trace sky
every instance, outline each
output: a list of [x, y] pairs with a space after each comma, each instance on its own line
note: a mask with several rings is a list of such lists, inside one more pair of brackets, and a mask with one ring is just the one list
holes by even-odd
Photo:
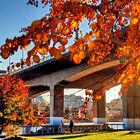
[[[26, 27], [30, 25], [34, 20], [41, 19], [41, 17], [45, 16], [45, 14], [49, 13], [49, 7], [42, 8], [41, 4], [37, 9], [36, 7], [31, 5], [27, 5], [27, 0], [0, 0], [0, 46], [2, 46], [7, 38], [14, 38], [14, 36], [20, 36], [21, 34], [19, 32], [22, 27]], [[21, 50], [15, 55], [10, 57], [10, 61], [15, 63], [19, 61], [22, 55]], [[0, 63], [0, 69], [4, 69], [6, 70], [9, 63], [9, 59], [5, 60], [3, 60], [0, 56], [0, 61], [2, 61], [2, 63]], [[83, 32], [84, 35], [87, 31], [87, 22], [85, 22], [81, 24]], [[25, 53], [24, 51], [24, 55], [25, 57]]]
[[[49, 12], [49, 8], [48, 7], [44, 8], [43, 9], [41, 5], [39, 8], [29, 5], [27, 5], [27, 0], [0, 0], [0, 46], [6, 42], [4, 41], [8, 38], [12, 38], [15, 36], [20, 36], [21, 34], [19, 32], [22, 27], [26, 27], [30, 25], [33, 21], [39, 19], [47, 13]], [[115, 87], [117, 88], [114, 88], [109, 91], [108, 92], [108, 97], [110, 97], [106, 100], [109, 101], [113, 98], [118, 98], [117, 93], [119, 89], [119, 87]], [[10, 60], [3, 60], [0, 56], [0, 61], [2, 61], [2, 63], [0, 63], [0, 69], [5, 69], [6, 71], [9, 61]], [[21, 51], [19, 51], [17, 55], [11, 57], [11, 62], [17, 62], [21, 57]], [[82, 29], [84, 34], [88, 31], [86, 22], [85, 22], [81, 24]], [[69, 89], [68, 94], [77, 92], [75, 91], [77, 90], [70, 90]], [[78, 92], [77, 95], [79, 94], [83, 95], [82, 91], [80, 92]], [[111, 92], [112, 94], [113, 92], [113, 97], [109, 96]]]
[[[27, 0], [0, 0], [0, 46], [6, 42], [4, 41], [8, 38], [13, 38], [14, 36], [18, 36], [22, 34], [19, 32], [22, 27], [26, 27], [30, 25], [32, 22], [33, 21], [41, 18], [42, 17], [47, 13], [48, 13], [49, 9], [48, 7], [44, 8], [43, 9], [41, 5], [39, 8], [29, 5], [27, 5]], [[9, 61], [8, 60], [4, 61], [0, 56], [0, 61], [2, 61], [2, 63], [0, 65], [0, 69], [6, 69]], [[20, 50], [19, 54], [11, 58], [11, 61], [15, 61], [19, 59], [20, 57], [21, 52]]]
[[[120, 90], [121, 86], [122, 85], [117, 85], [119, 86], [116, 86], [107, 91], [106, 92], [106, 103], [110, 103], [113, 99], [117, 99], [121, 97], [118, 95], [118, 94]], [[84, 90], [78, 89], [65, 89], [64, 92], [65, 95], [75, 94], [77, 96], [82, 96], [83, 98], [87, 97], [85, 95], [85, 90], [83, 89]], [[42, 95], [47, 102], [51, 102], [49, 101], [50, 99], [49, 93], [44, 94]]]

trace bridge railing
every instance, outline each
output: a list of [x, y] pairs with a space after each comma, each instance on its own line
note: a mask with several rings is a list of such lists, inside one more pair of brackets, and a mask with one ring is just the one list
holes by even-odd
[[104, 125], [106, 126], [113, 130], [123, 130], [124, 129], [124, 125], [126, 124], [123, 123], [108, 123]]
[[[27, 66], [26, 62], [24, 66], [23, 64], [23, 67], [18, 68], [14, 68], [13, 70], [12, 66], [9, 66], [9, 72], [10, 74], [14, 74], [21, 71], [29, 68], [44, 62], [49, 60], [53, 58], [50, 54], [45, 56], [41, 59], [40, 58], [40, 62], [39, 63], [35, 63], [32, 59], [31, 61], [31, 65], [29, 66]], [[66, 49], [65, 47], [65, 52], [62, 53], [62, 55], [68, 52], [69, 52], [69, 47], [67, 47]]]
[[[109, 131], [124, 130], [124, 123], [113, 123], [109, 124], [105, 123], [107, 124], [85, 124], [87, 125], [79, 124], [75, 124], [73, 130], [74, 133], [87, 133], [94, 132], [105, 131]], [[46, 134], [55, 134], [60, 133], [58, 134], [63, 133], [70, 133], [69, 126], [70, 125], [66, 124], [62, 127], [58, 126], [44, 125], [39, 127], [33, 126], [23, 126], [22, 129], [22, 135], [36, 135], [41, 134], [39, 135]]]

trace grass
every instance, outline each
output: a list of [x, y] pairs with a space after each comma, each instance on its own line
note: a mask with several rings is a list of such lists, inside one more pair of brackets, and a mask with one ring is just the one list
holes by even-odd
[[134, 132], [126, 131], [120, 131], [118, 132], [97, 132], [93, 133], [77, 134], [62, 135], [56, 136], [50, 136], [34, 137], [27, 137], [26, 136], [27, 140], [57, 140], [55, 139], [62, 140], [140, 140], [140, 131], [132, 131]]

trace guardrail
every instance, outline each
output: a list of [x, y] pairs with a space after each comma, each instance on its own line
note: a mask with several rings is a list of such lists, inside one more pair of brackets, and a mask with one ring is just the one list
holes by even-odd
[[[36, 135], [49, 134], [53, 134], [70, 133], [69, 127], [70, 126], [65, 124], [62, 128], [62, 126], [56, 126], [44, 125], [40, 127], [30, 126], [23, 126], [22, 129], [22, 135]], [[124, 130], [124, 124], [122, 123], [123, 124], [117, 123], [112, 124], [114, 123], [110, 124], [89, 124], [85, 125], [75, 124], [73, 130], [74, 133], [88, 133], [92, 132], [107, 131]]]
[[[32, 65], [28, 66], [27, 67], [26, 62], [24, 66], [19, 68], [13, 69], [12, 68], [10, 65], [9, 72], [10, 74], [14, 74], [21, 71], [29, 68], [44, 62], [49, 60], [53, 58], [50, 54], [46, 56], [45, 55], [42, 59], [41, 58], [39, 63], [35, 63], [32, 59], [31, 64]], [[62, 55], [68, 52], [69, 52], [69, 47], [67, 48], [65, 48], [65, 52], [62, 53]]]
[[110, 128], [114, 130], [123, 130], [124, 128], [125, 123], [124, 125], [124, 123], [120, 124], [121, 123], [116, 124], [118, 123], [113, 124], [115, 123], [107, 123], [109, 124], [104, 124], [106, 125]]

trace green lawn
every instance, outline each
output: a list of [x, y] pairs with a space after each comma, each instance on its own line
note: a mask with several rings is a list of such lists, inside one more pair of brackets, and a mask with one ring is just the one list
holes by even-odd
[[132, 131], [134, 132], [126, 131], [120, 131], [118, 132], [99, 132], [93, 133], [77, 134], [62, 135], [56, 136], [44, 136], [40, 138], [41, 137], [33, 137], [35, 138], [25, 137], [29, 140], [53, 140], [57, 139], [64, 140], [140, 140], [140, 131]]

